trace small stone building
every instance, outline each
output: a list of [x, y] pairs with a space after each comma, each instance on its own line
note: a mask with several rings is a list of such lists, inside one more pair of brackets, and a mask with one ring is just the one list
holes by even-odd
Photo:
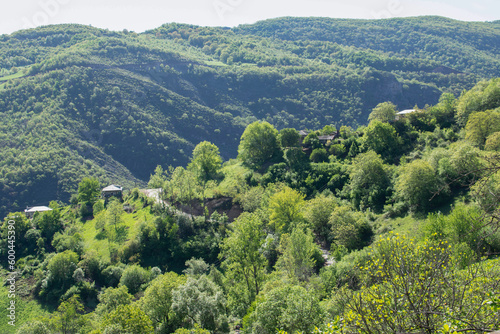
[[118, 197], [121, 198], [122, 196], [123, 188], [120, 186], [114, 185], [110, 185], [110, 186], [103, 188], [101, 192], [101, 196], [103, 199], [107, 199], [114, 196], [114, 197]]

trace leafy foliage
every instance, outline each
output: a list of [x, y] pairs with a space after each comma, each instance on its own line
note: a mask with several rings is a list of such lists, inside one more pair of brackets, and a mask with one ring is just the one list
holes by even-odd
[[[48, 205], [54, 210], [26, 218], [22, 212], [10, 213], [0, 226], [2, 254], [8, 259], [16, 242], [16, 289], [20, 332], [30, 332], [25, 323], [42, 332], [123, 333], [285, 333], [424, 332], [428, 333], [489, 332], [499, 327], [498, 276], [500, 179], [494, 120], [499, 109], [497, 79], [484, 81], [455, 99], [464, 88], [470, 88], [484, 69], [470, 65], [469, 58], [496, 74], [496, 24], [464, 24], [440, 18], [417, 18], [371, 21], [285, 18], [229, 29], [170, 24], [142, 34], [106, 31], [69, 25], [45, 27], [0, 37], [0, 98], [2, 155], [0, 162], [3, 207], [48, 202], [43, 197], [70, 199], [70, 206], [54, 201]], [[119, 200], [97, 200], [100, 184], [143, 185], [149, 175], [148, 190], [127, 190]], [[394, 119], [395, 104], [403, 108], [436, 101], [440, 101]], [[1, 303], [9, 301], [9, 275], [2, 270], [7, 286], [0, 288]], [[268, 34], [269, 27], [277, 28], [273, 38], [256, 36]], [[372, 46], [371, 50], [343, 45], [347, 43]], [[372, 110], [370, 125], [360, 126]], [[239, 158], [234, 158], [241, 133]], [[311, 23], [305, 31], [296, 23]], [[362, 40], [351, 36], [362, 33]]]
[[278, 149], [278, 140], [277, 142], [278, 131], [270, 124], [266, 122], [254, 122], [248, 126], [243, 133], [238, 150], [238, 157], [245, 163], [255, 168], [259, 168], [266, 162], [270, 160], [276, 156]]
[[[56, 198], [67, 202], [83, 177], [96, 177], [101, 184], [117, 183], [129, 188], [143, 184], [156, 165], [186, 166], [191, 150], [202, 141], [209, 141], [221, 148], [221, 155], [225, 160], [236, 155], [238, 142], [245, 126], [257, 120], [265, 120], [277, 128], [321, 128], [323, 124], [354, 125], [363, 124], [373, 107], [388, 100], [402, 108], [436, 103], [442, 91], [457, 95], [472, 87], [479, 78], [499, 75], [497, 55], [498, 29], [494, 23], [464, 23], [434, 17], [360, 22], [320, 18], [271, 20], [232, 29], [210, 28], [176, 24], [165, 25], [142, 34], [115, 32], [78, 25], [59, 25], [18, 32], [0, 39], [0, 110], [2, 117], [0, 144], [3, 148], [1, 162], [0, 215]], [[488, 95], [479, 105], [483, 112], [496, 102], [496, 84], [485, 84], [471, 95]], [[459, 115], [468, 115], [476, 103], [466, 103], [467, 98], [458, 104]], [[478, 96], [470, 101], [481, 101]]]

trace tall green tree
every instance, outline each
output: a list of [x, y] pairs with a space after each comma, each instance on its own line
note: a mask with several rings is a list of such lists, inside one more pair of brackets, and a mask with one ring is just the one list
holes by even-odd
[[278, 137], [278, 141], [282, 149], [283, 148], [298, 147], [300, 143], [299, 144], [300, 137], [299, 133], [296, 129], [290, 128], [285, 128], [281, 130], [280, 129]]
[[102, 290], [98, 297], [99, 303], [95, 311], [95, 313], [99, 315], [104, 316], [115, 310], [118, 306], [122, 305], [126, 305], [130, 304], [133, 300], [134, 296], [129, 293], [127, 286], [123, 285], [116, 288], [110, 287]]
[[281, 240], [279, 250], [281, 254], [275, 266], [280, 270], [285, 273], [288, 278], [301, 282], [308, 281], [312, 274], [313, 274], [316, 263], [313, 255], [318, 251], [318, 247], [314, 242], [311, 231], [299, 227], [292, 230], [291, 234], [284, 234]]
[[272, 125], [267, 122], [254, 122], [247, 126], [241, 138], [238, 150], [238, 158], [242, 160], [245, 163], [254, 168], [259, 168], [266, 162], [276, 157], [279, 152], [278, 136], [278, 132]]
[[307, 154], [303, 152], [301, 148], [298, 147], [294, 148], [285, 149], [284, 154], [285, 160], [292, 171], [300, 173], [305, 171], [305, 170], [309, 169], [310, 165], [310, 161], [308, 158]]
[[303, 214], [302, 209], [305, 203], [304, 199], [304, 195], [297, 191], [286, 186], [284, 189], [274, 194], [269, 200], [269, 215], [270, 225], [273, 230], [279, 234], [284, 233], [290, 233], [294, 227], [303, 222]]
[[104, 333], [119, 333], [142, 334], [153, 334], [154, 330], [151, 320], [137, 305], [134, 304], [130, 305], [120, 305], [113, 311], [105, 316], [104, 320], [101, 323], [101, 328]]
[[313, 150], [323, 148], [323, 146], [319, 140], [317, 132], [310, 132], [304, 139], [303, 144], [308, 146]]
[[128, 289], [131, 294], [135, 294], [141, 290], [143, 284], [147, 283], [151, 278], [151, 274], [147, 270], [142, 267], [138, 265], [131, 265], [124, 270], [122, 275], [120, 279], [120, 285], [125, 285]]
[[433, 196], [439, 189], [439, 182], [432, 167], [427, 161], [421, 160], [415, 160], [410, 163], [402, 167], [396, 180], [395, 185], [396, 194], [398, 198], [409, 206], [412, 211], [422, 211], [428, 209], [431, 205], [431, 200]]
[[178, 201], [182, 203], [190, 203], [193, 199], [198, 198], [199, 194], [201, 190], [199, 180], [193, 172], [180, 166], [174, 169], [172, 173], [169, 181], [169, 185], [168, 189], [169, 197], [174, 201]]
[[331, 242], [330, 236], [331, 232], [330, 233], [329, 219], [333, 211], [338, 205], [339, 200], [332, 196], [327, 196], [322, 194], [308, 201], [304, 206], [304, 217], [308, 223], [308, 226], [312, 229], [315, 234], [321, 241], [329, 243]]
[[176, 316], [172, 309], [173, 297], [173, 291], [181, 285], [186, 283], [186, 277], [173, 272], [169, 272], [159, 276], [153, 280], [145, 291], [144, 295], [140, 300], [140, 307], [151, 319], [156, 329], [161, 333], [171, 333], [176, 328]]
[[452, 93], [443, 93], [440, 98], [438, 104], [434, 106], [427, 109], [430, 114], [436, 119], [436, 123], [442, 128], [448, 128], [455, 124], [455, 116], [456, 112], [457, 100]]
[[220, 170], [222, 162], [222, 158], [220, 157], [219, 148], [215, 145], [207, 141], [203, 141], [196, 146], [193, 151], [191, 161], [187, 168], [195, 173], [203, 184], [212, 179], [216, 178], [216, 177]]
[[470, 90], [463, 93], [458, 100], [456, 117], [458, 125], [464, 126], [467, 124], [470, 115], [474, 113], [494, 109], [500, 107], [500, 78], [496, 78], [488, 81], [486, 80], [480, 82]]
[[331, 227], [332, 236], [331, 237], [337, 246], [342, 246], [349, 250], [356, 250], [364, 248], [371, 243], [373, 235], [373, 231], [371, 227], [367, 222], [364, 214], [358, 211], [354, 211], [348, 206], [343, 205], [335, 208], [332, 213], [329, 219], [329, 224]]
[[221, 288], [213, 282], [205, 275], [196, 279], [189, 276], [186, 283], [180, 286], [173, 291], [173, 299], [172, 308], [177, 315], [180, 316], [184, 324], [183, 327], [191, 327], [198, 323], [202, 328], [207, 329], [214, 333], [225, 333], [229, 331], [227, 315], [226, 314], [226, 299]]
[[500, 131], [500, 109], [497, 111], [491, 111], [479, 112], [471, 114], [468, 119], [465, 129], [466, 133], [466, 139], [470, 141], [474, 145], [480, 148], [483, 148], [488, 137], [492, 134]]
[[68, 300], [61, 303], [56, 312], [50, 321], [57, 333], [66, 334], [74, 334], [79, 333], [85, 323], [85, 319], [83, 316], [84, 309], [83, 305], [80, 301], [78, 295], [72, 295]]
[[106, 210], [105, 218], [108, 225], [113, 225], [115, 229], [115, 232], [117, 232], [118, 226], [123, 222], [122, 217], [124, 212], [122, 203], [118, 200], [116, 199], [112, 199], [108, 204], [108, 206]]
[[388, 123], [395, 120], [396, 114], [396, 109], [397, 107], [391, 102], [382, 102], [384, 103], [379, 103], [372, 111], [369, 116], [368, 119], [370, 122], [376, 120], [386, 123]]
[[153, 189], [163, 188], [166, 180], [167, 180], [167, 171], [164, 171], [164, 170], [161, 165], [157, 165], [155, 169], [155, 173], [150, 176], [150, 179], [148, 183], [148, 188]]
[[274, 334], [281, 331], [288, 333], [312, 333], [316, 324], [322, 320], [322, 314], [318, 298], [314, 293], [301, 286], [290, 284], [278, 284], [265, 293], [261, 293], [254, 308], [247, 318], [244, 329], [245, 333], [260, 334]]
[[401, 139], [397, 135], [396, 131], [392, 125], [377, 120], [373, 120], [365, 129], [364, 137], [362, 138], [364, 151], [372, 150], [386, 159], [393, 159], [398, 153], [401, 143]]
[[226, 270], [227, 285], [229, 292], [229, 298], [228, 302], [231, 309], [242, 315], [251, 304], [261, 289], [266, 276], [266, 260], [261, 251], [266, 235], [262, 221], [258, 214], [252, 213], [243, 213], [232, 225], [227, 237], [222, 244], [222, 251], [221, 256], [224, 260], [223, 265]]
[[313, 150], [310, 156], [310, 160], [315, 163], [328, 162], [329, 156], [325, 148], [319, 148]]
[[99, 197], [101, 189], [98, 179], [94, 177], [84, 177], [78, 186], [78, 198], [79, 202], [86, 203], [93, 205]]
[[373, 151], [361, 154], [354, 158], [349, 170], [350, 183], [349, 181], [350, 196], [355, 208], [372, 208], [377, 211], [382, 210], [386, 200], [387, 190], [390, 184], [390, 182], [387, 171], [387, 166], [385, 166], [381, 157]]
[[500, 131], [493, 133], [487, 137], [484, 148], [487, 151], [500, 151]]
[[[15, 237], [16, 242], [16, 254], [19, 256], [23, 256], [30, 252], [34, 251], [36, 248], [36, 244], [29, 243], [37, 240], [30, 240], [30, 234], [36, 232], [26, 233], [30, 231], [31, 224], [24, 213], [20, 212], [10, 213], [4, 220], [0, 227], [0, 255], [7, 257], [9, 248], [8, 247], [8, 241]], [[9, 224], [9, 222], [13, 222], [13, 224]]]

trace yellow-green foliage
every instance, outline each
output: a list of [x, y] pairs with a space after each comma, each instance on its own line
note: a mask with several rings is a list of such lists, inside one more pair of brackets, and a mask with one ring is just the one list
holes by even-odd
[[304, 219], [302, 209], [305, 204], [304, 195], [297, 191], [286, 186], [283, 190], [274, 194], [269, 201], [269, 216], [271, 228], [277, 233], [290, 233], [297, 224], [302, 223]]
[[[364, 273], [361, 290], [357, 291], [342, 290], [345, 307], [343, 316], [345, 330], [361, 333], [387, 333], [395, 331], [410, 332], [426, 329], [436, 332], [449, 323], [457, 330], [472, 328], [484, 330], [497, 328], [500, 324], [500, 313], [486, 304], [500, 292], [498, 260], [473, 264], [473, 254], [469, 249], [457, 253], [447, 241], [424, 241], [419, 243], [414, 239], [392, 233], [386, 238], [378, 241], [371, 248], [371, 260], [360, 268]], [[459, 269], [464, 263], [469, 264], [464, 270]]]
[[[240, 161], [232, 160], [225, 163], [220, 172], [224, 175], [224, 179], [215, 187], [211, 191], [213, 196], [218, 195], [228, 196], [233, 197], [240, 193], [244, 192], [248, 187], [246, 183], [246, 178], [248, 174], [253, 172], [248, 168], [243, 166]], [[210, 189], [206, 192], [210, 195]]]

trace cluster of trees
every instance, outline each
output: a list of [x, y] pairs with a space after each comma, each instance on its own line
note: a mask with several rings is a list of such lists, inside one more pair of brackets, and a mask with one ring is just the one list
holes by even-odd
[[[319, 128], [326, 124], [358, 126], [364, 124], [371, 108], [388, 99], [403, 108], [415, 105], [435, 104], [442, 91], [459, 94], [477, 82], [477, 75], [491, 76], [498, 75], [495, 44], [499, 34], [491, 23], [477, 23], [466, 25], [437, 18], [361, 22], [320, 19], [285, 19], [232, 29], [206, 28], [172, 23], [142, 34], [109, 31], [85, 26], [65, 25], [38, 28], [0, 36], [0, 111], [2, 118], [0, 144], [4, 149], [0, 161], [0, 216], [13, 208], [19, 209], [56, 199], [67, 201], [86, 170], [104, 183], [109, 175], [123, 185], [131, 187], [147, 182], [149, 173], [157, 164], [185, 166], [189, 160], [189, 154], [199, 141], [208, 140], [218, 146], [224, 159], [237, 155], [239, 137], [247, 125], [258, 119], [267, 121], [277, 128]], [[316, 162], [327, 159], [323, 150], [314, 154]], [[450, 34], [449, 25], [461, 30], [461, 34]], [[473, 100], [462, 112], [481, 104]], [[472, 74], [460, 74], [441, 65]], [[454, 47], [432, 47], [437, 43]], [[417, 29], [419, 34], [410, 34], [411, 29]], [[418, 28], [423, 23], [429, 30]]]
[[[328, 51], [317, 46], [326, 41], [363, 49], [379, 50], [394, 56], [402, 56], [436, 61], [453, 69], [464, 72], [474, 72], [485, 76], [491, 71], [498, 74], [498, 63], [492, 65], [487, 59], [498, 52], [498, 28], [495, 22], [459, 22], [451, 19], [440, 17], [416, 17], [411, 19], [401, 18], [396, 18], [385, 20], [355, 20], [320, 18], [281, 18], [263, 21], [250, 25], [244, 25], [235, 29], [236, 33], [276, 38], [287, 41], [296, 41], [304, 43], [304, 51], [313, 55], [324, 53], [328, 57]], [[365, 57], [357, 55], [358, 61], [372, 65], [384, 66], [384, 61], [375, 56], [367, 57], [365, 52]], [[471, 48], [455, 48], [456, 42], [461, 43], [456, 36], [466, 36], [470, 41]], [[407, 64], [415, 64], [413, 60], [407, 60]], [[476, 59], [471, 58], [472, 53], [477, 55]], [[395, 57], [390, 57], [387, 62], [393, 61]]]
[[[237, 159], [223, 163], [218, 147], [207, 141], [199, 143], [193, 150], [187, 167], [156, 168], [148, 187], [158, 189], [148, 198], [135, 188], [121, 199], [99, 200], [100, 183], [97, 178], [83, 178], [69, 207], [51, 203], [52, 211], [40, 214], [29, 220], [20, 213], [13, 213], [19, 245], [20, 282], [37, 282], [29, 287], [37, 302], [54, 307], [55, 311], [22, 325], [16, 333], [163, 333], [228, 333], [235, 328], [244, 333], [288, 333], [487, 332], [500, 328], [498, 253], [500, 249], [498, 212], [500, 200], [498, 142], [498, 128], [483, 119], [496, 117], [500, 105], [498, 79], [482, 83], [457, 99], [445, 93], [438, 104], [397, 119], [395, 105], [383, 102], [371, 111], [369, 125], [355, 130], [344, 125], [333, 140], [324, 144], [318, 136], [338, 132], [331, 124], [302, 138], [296, 130], [288, 127], [279, 131], [263, 120], [250, 124], [241, 136]], [[189, 215], [189, 206], [204, 205], [209, 196], [230, 196], [244, 210], [231, 224], [224, 214]], [[7, 242], [8, 222], [6, 218], [0, 228], [3, 243]], [[472, 110], [466, 111], [467, 101], [482, 101]], [[187, 214], [173, 207], [181, 201]]]

